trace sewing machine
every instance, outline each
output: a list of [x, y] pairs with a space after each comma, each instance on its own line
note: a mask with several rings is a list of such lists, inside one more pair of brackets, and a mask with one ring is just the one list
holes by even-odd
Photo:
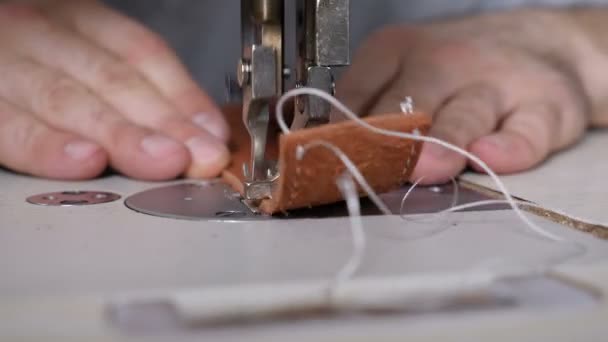
[[[606, 242], [568, 226], [577, 226], [600, 235], [606, 222], [605, 197], [608, 186], [603, 180], [608, 168], [608, 163], [596, 159], [608, 142], [605, 135], [595, 134], [575, 149], [564, 154], [537, 170], [505, 179], [506, 185], [524, 199], [567, 210], [573, 215], [552, 221], [531, 215], [535, 223], [586, 247], [586, 255], [558, 267], [551, 276], [520, 280], [499, 289], [514, 293], [514, 302], [495, 303], [482, 307], [458, 306], [445, 310], [348, 317], [317, 317], [311, 320], [266, 322], [259, 325], [196, 327], [181, 323], [185, 312], [176, 312], [170, 300], [151, 301], [134, 308], [128, 306], [109, 307], [118, 298], [140, 298], [152, 294], [187, 298], [190, 291], [243, 284], [276, 283], [331, 277], [348, 257], [352, 248], [347, 211], [340, 205], [292, 214], [288, 219], [255, 216], [242, 204], [238, 194], [219, 182], [172, 182], [161, 184], [138, 182], [115, 175], [88, 182], [53, 182], [0, 171], [0, 340], [62, 341], [69, 340], [124, 341], [160, 335], [169, 341], [201, 340], [230, 341], [246, 339], [250, 341], [371, 340], [403, 341], [453, 340], [540, 341], [602, 340], [605, 336], [608, 313], [608, 256]], [[397, 215], [381, 217], [371, 204], [362, 202], [363, 220], [369, 246], [359, 278], [463, 271], [479, 265], [480, 260], [529, 258], [553, 252], [554, 246], [517, 231], [522, 222], [502, 206], [444, 216], [438, 220], [423, 215], [404, 220]], [[284, 62], [283, 1], [243, 0], [243, 59], [239, 66], [239, 78], [244, 91], [243, 120], [253, 140], [251, 163], [247, 166], [246, 197], [254, 201], [267, 196], [277, 175], [273, 161], [266, 159], [265, 151], [271, 103], [285, 91], [284, 77], [290, 73]], [[297, 0], [300, 46], [296, 74], [297, 83], [333, 92], [332, 68], [348, 64], [348, 0], [309, 1]], [[408, 202], [406, 214], [432, 213], [452, 205], [454, 188], [447, 186], [419, 189]], [[296, 102], [293, 129], [328, 123], [329, 108], [324, 103], [303, 97]], [[463, 188], [459, 194], [460, 203], [476, 201], [497, 190], [487, 177], [468, 174], [463, 178], [480, 191]], [[403, 191], [382, 195], [395, 214], [399, 214]], [[577, 217], [589, 218], [601, 222], [595, 228], [581, 223]], [[422, 239], [430, 226], [439, 229], [438, 234]], [[577, 165], [589, 165], [582, 180]]]
[[[275, 161], [267, 160], [265, 155], [270, 117], [270, 106], [285, 92], [284, 79], [292, 73], [285, 63], [285, 17], [284, 0], [241, 0], [242, 56], [237, 71], [239, 84], [243, 91], [243, 121], [251, 137], [252, 152], [251, 161], [244, 169], [246, 180], [244, 186], [246, 199], [255, 201], [270, 197], [273, 182], [279, 177]], [[322, 1], [296, 0], [296, 13], [292, 13], [296, 19], [297, 50], [296, 85], [316, 88], [334, 94], [334, 79], [332, 68], [348, 65], [350, 60], [349, 37], [349, 0], [328, 0]], [[310, 97], [300, 97], [296, 100], [292, 130], [328, 123], [330, 114], [329, 104], [322, 100]]]

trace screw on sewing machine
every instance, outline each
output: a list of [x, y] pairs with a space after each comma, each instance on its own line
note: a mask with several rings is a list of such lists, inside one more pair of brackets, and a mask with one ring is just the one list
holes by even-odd
[[[243, 84], [248, 82], [251, 74], [251, 66], [243, 64], [244, 63], [241, 59], [238, 66], [236, 75], [233, 73], [225, 73], [224, 81], [225, 83], [225, 101], [229, 103], [243, 102]], [[286, 65], [283, 70], [283, 76], [286, 81], [292, 76], [292, 70]]]
[[241, 59], [238, 64], [237, 71], [237, 80], [240, 87], [242, 88], [249, 84], [250, 80], [251, 72], [252, 68], [251, 65], [251, 61], [250, 61], [246, 59]]
[[283, 78], [285, 79], [289, 79], [291, 77], [292, 73], [291, 69], [289, 67], [285, 66], [283, 69]]

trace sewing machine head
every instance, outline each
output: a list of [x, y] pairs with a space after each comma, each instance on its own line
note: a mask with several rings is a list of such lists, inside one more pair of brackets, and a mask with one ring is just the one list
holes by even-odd
[[[284, 60], [285, 52], [285, 0], [241, 0], [242, 50], [242, 57], [237, 70], [239, 84], [243, 91], [243, 121], [251, 137], [252, 154], [250, 165], [244, 165], [245, 185], [245, 200], [257, 201], [271, 197], [273, 185], [279, 176], [276, 161], [266, 159], [266, 148], [270, 119], [270, 105], [285, 92], [285, 78], [291, 74], [291, 69], [285, 66]], [[296, 24], [297, 48], [296, 86], [318, 88], [334, 95], [334, 79], [331, 68], [349, 65], [349, 0], [296, 0]], [[321, 100], [307, 96], [296, 98], [292, 130], [328, 123], [331, 109], [329, 105]]]

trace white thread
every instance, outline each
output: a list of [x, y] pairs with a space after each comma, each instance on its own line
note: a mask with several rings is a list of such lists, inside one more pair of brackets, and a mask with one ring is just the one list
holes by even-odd
[[406, 200], [407, 200], [415, 188], [423, 181], [425, 177], [421, 177], [410, 186], [410, 187], [403, 197], [401, 202], [400, 205], [400, 209], [399, 214], [402, 219], [405, 219], [403, 212], [405, 205]]
[[356, 186], [351, 175], [346, 173], [338, 178], [337, 183], [338, 188], [341, 192], [346, 203], [351, 223], [351, 230], [353, 249], [351, 256], [348, 261], [338, 273], [329, 287], [329, 294], [331, 298], [341, 284], [354, 276], [361, 264], [365, 254], [366, 244], [365, 234], [361, 217], [359, 197]]
[[[482, 264], [483, 268], [473, 272], [436, 276], [432, 275], [400, 278], [386, 278], [347, 282], [356, 272], [362, 262], [366, 247], [365, 234], [360, 213], [360, 205], [356, 187], [351, 176], [345, 173], [337, 181], [338, 188], [346, 201], [350, 215], [353, 244], [353, 252], [347, 263], [341, 269], [327, 288], [329, 296], [324, 296], [325, 284], [319, 286], [315, 283], [298, 283], [276, 286], [224, 288], [199, 292], [186, 292], [169, 296], [168, 300], [176, 309], [182, 322], [189, 324], [204, 323], [218, 324], [246, 319], [275, 317], [282, 314], [306, 313], [323, 309], [353, 311], [362, 309], [399, 310], [423, 309], [430, 300], [435, 305], [460, 295], [469, 298], [480, 293], [491, 294], [491, 287], [496, 281], [512, 278], [526, 277], [535, 274], [544, 274], [546, 267], [531, 267], [526, 264], [507, 268], [508, 264], [499, 264], [502, 272], [496, 272], [496, 259]], [[359, 178], [371, 189], [356, 167], [340, 149], [328, 143], [316, 142], [306, 147], [299, 146], [296, 152], [297, 159], [303, 159], [307, 149], [317, 146], [326, 147], [338, 155], [355, 178]], [[532, 203], [516, 201], [506, 192], [507, 200], [482, 201], [453, 207], [439, 213], [458, 211], [478, 206], [508, 203], [519, 211], [518, 204], [546, 209]], [[118, 311], [121, 305], [127, 307], [127, 312], [140, 310], [128, 310], [132, 303], [135, 307], [139, 303], [166, 303], [167, 297], [152, 296], [132, 299], [128, 302], [120, 300], [115, 303]], [[405, 195], [402, 205], [413, 189], [422, 180], [418, 180]], [[282, 108], [277, 105], [277, 115], [281, 125]], [[455, 198], [452, 202], [457, 203], [457, 188], [455, 188]], [[373, 189], [368, 195], [374, 194]], [[558, 210], [551, 210], [559, 214]], [[546, 234], [539, 234], [546, 238]]]
[[[326, 290], [327, 305], [332, 308], [340, 301], [339, 296], [340, 290], [354, 275], [358, 270], [362, 262], [367, 246], [360, 211], [360, 202], [353, 179], [347, 172], [337, 179], [337, 185], [346, 202], [351, 222], [351, 234], [353, 241], [353, 250], [347, 262], [333, 278]], [[501, 272], [488, 273], [495, 281], [504, 279], [541, 274], [545, 271], [547, 267], [524, 264], [514, 264], [502, 263], [511, 267], [502, 269]], [[323, 147], [327, 148], [337, 155], [343, 162], [348, 170], [362, 179], [367, 186], [368, 195], [377, 195], [360, 174], [353, 162], [337, 147], [327, 142], [316, 142], [307, 147]], [[464, 206], [453, 206], [458, 200], [458, 189], [456, 180], [452, 177], [452, 181], [455, 185], [455, 189], [452, 207], [438, 213], [440, 215], [465, 208]], [[298, 145], [296, 152], [296, 158], [301, 160], [307, 152], [307, 148]], [[502, 201], [482, 201], [469, 204], [468, 207], [492, 204], [496, 202], [509, 203], [503, 199]], [[473, 272], [469, 275], [464, 275], [460, 281], [465, 283], [475, 278], [477, 273]], [[483, 264], [475, 268], [483, 273], [487, 272], [487, 265]], [[567, 260], [579, 253], [564, 256], [558, 261]], [[447, 294], [453, 289], [451, 285], [445, 285]], [[403, 198], [407, 198], [414, 188], [413, 185]], [[425, 237], [445, 230], [439, 230], [423, 236]], [[379, 197], [377, 203], [383, 204]], [[578, 251], [584, 252], [584, 249]]]
[[[475, 208], [485, 206], [504, 204], [509, 204], [508, 201], [504, 200], [483, 200], [485, 201], [481, 201], [464, 204], [456, 206], [454, 206], [443, 211], [441, 212], [454, 212]], [[517, 204], [523, 204], [527, 202], [516, 201]]]
[[532, 222], [520, 209], [517, 205], [514, 199], [504, 184], [488, 165], [476, 156], [461, 148], [436, 138], [388, 130], [372, 126], [360, 118], [348, 108], [334, 97], [323, 91], [316, 88], [297, 88], [287, 92], [280, 98], [276, 105], [276, 113], [277, 121], [281, 130], [286, 134], [290, 132], [285, 122], [283, 109], [287, 101], [294, 97], [303, 95], [316, 96], [325, 100], [344, 114], [349, 119], [361, 126], [379, 134], [422, 142], [435, 144], [457, 153], [472, 161], [484, 170], [492, 179], [510, 205], [517, 216], [533, 231], [547, 239], [558, 242], [562, 242], [566, 241], [562, 237], [549, 232]]
[[[405, 207], [405, 203], [413, 191], [419, 184], [425, 178], [422, 177], [412, 184], [412, 186], [408, 190], [402, 199], [400, 206], [399, 216], [404, 220], [408, 219], [403, 212]], [[453, 188], [453, 195], [452, 202], [449, 208], [453, 208], [458, 204], [459, 200], [459, 187], [458, 183], [454, 177], [452, 177], [451, 180]], [[445, 211], [440, 211], [439, 214], [440, 214]]]
[[[328, 142], [322, 141], [314, 141], [304, 146], [296, 146], [296, 160], [302, 160], [307, 152], [311, 149], [317, 147], [323, 147], [329, 150], [340, 159], [352, 177], [353, 176], [371, 201], [384, 215], [393, 215], [392, 212], [384, 202], [372, 188], [360, 172], [356, 166], [344, 152], [334, 145]], [[425, 238], [443, 231], [446, 229], [437, 229], [406, 239], [409, 240]], [[414, 188], [412, 187], [404, 197], [402, 204], [403, 205], [405, 201]], [[457, 196], [453, 199], [457, 202]]]
[[[318, 96], [326, 100], [343, 112], [346, 116], [361, 126], [380, 134], [418, 141], [437, 144], [462, 155], [478, 164], [493, 180], [506, 198], [504, 202], [508, 203], [516, 214], [526, 225], [531, 231], [548, 240], [560, 243], [569, 242], [560, 236], [555, 235], [534, 224], [529, 218], [525, 216], [508, 190], [499, 178], [485, 163], [475, 156], [457, 147], [438, 139], [421, 136], [419, 132], [410, 134], [381, 129], [372, 126], [362, 120], [332, 96], [317, 89], [305, 88], [300, 88], [287, 93], [278, 101], [276, 111], [277, 121], [282, 131], [286, 134], [290, 132], [285, 123], [283, 115], [283, 107], [289, 98], [303, 94]], [[327, 301], [330, 306], [337, 300], [338, 291], [357, 271], [364, 256], [366, 247], [365, 238], [360, 215], [357, 195], [348, 194], [348, 185], [345, 189], [345, 180], [339, 180], [338, 185], [343, 194], [349, 208], [353, 241], [353, 252], [347, 263], [340, 270], [329, 285]], [[390, 212], [361, 174], [354, 163], [338, 148], [329, 143], [322, 141], [316, 141], [304, 147], [300, 145], [296, 153], [298, 158], [302, 159], [308, 148], [321, 146], [327, 148], [337, 155], [375, 204], [385, 212]], [[493, 280], [498, 280], [544, 273], [549, 265], [554, 264], [549, 261], [548, 265], [531, 266], [527, 263], [492, 273]], [[464, 209], [464, 206], [454, 206], [438, 214]], [[582, 245], [574, 243], [574, 247], [579, 247], [579, 251], [584, 253], [585, 249]], [[576, 253], [559, 260], [560, 262], [577, 255]], [[447, 293], [454, 289], [446, 284], [445, 288]], [[466, 282], [469, 276], [463, 276], [461, 280]], [[355, 187], [350, 178], [350, 187]], [[404, 201], [411, 192], [412, 188], [405, 197]], [[457, 192], [453, 201], [457, 201]], [[357, 201], [356, 207], [352, 204]], [[466, 207], [472, 207], [471, 203]], [[475, 273], [470, 276], [474, 277]]]
[[356, 166], [340, 149], [330, 143], [323, 141], [314, 141], [302, 146], [298, 146], [296, 149], [296, 159], [301, 161], [309, 149], [317, 147], [323, 147], [330, 150], [339, 158], [350, 173], [376, 206], [377, 206], [382, 213], [386, 215], [393, 215], [390, 210], [379, 197], [365, 179]]
[[[451, 207], [445, 210], [438, 213], [438, 214], [442, 214], [470, 209], [485, 206], [507, 204], [511, 204], [505, 200], [484, 200]], [[533, 208], [549, 211], [553, 212], [564, 217], [568, 217], [568, 215], [561, 211], [541, 206], [534, 203], [516, 200], [517, 206], [527, 206]], [[567, 243], [571, 245], [577, 251], [572, 255], [562, 258], [565, 260], [573, 257], [579, 255], [584, 254], [587, 250], [585, 246], [575, 241], [557, 241], [560, 243]], [[591, 225], [595, 224], [588, 221], [580, 220], [576, 220], [580, 223]]]

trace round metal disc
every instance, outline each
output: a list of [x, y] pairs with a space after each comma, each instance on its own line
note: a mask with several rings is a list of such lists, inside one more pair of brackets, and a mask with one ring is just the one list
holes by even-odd
[[148, 190], [129, 197], [125, 200], [125, 205], [129, 208], [138, 212], [155, 216], [191, 220], [202, 220], [235, 221], [258, 219], [264, 219], [264, 217], [256, 215], [240, 200], [240, 195], [232, 190], [228, 185], [218, 181], [176, 184]]
[[[256, 215], [242, 202], [239, 194], [226, 184], [218, 180], [208, 182], [175, 184], [147, 190], [129, 197], [124, 201], [127, 207], [138, 212], [155, 216], [187, 220], [236, 221], [284, 219], [299, 219], [341, 217], [348, 217], [348, 211], [343, 203], [339, 203], [318, 207], [295, 210], [284, 215], [274, 216], [268, 216]], [[403, 214], [417, 214], [438, 212], [453, 205], [455, 189], [450, 184], [442, 187], [418, 187], [411, 193]], [[399, 214], [401, 210], [401, 203], [408, 187], [379, 196], [394, 214]], [[490, 199], [480, 193], [463, 187], [459, 189], [458, 204], [463, 204]], [[374, 204], [367, 199], [361, 199], [361, 214], [365, 216], [382, 214]], [[478, 211], [505, 209], [509, 206], [497, 205], [474, 209]]]
[[37, 205], [50, 206], [81, 206], [94, 205], [112, 202], [121, 199], [120, 195], [108, 192], [94, 191], [65, 191], [61, 192], [57, 192], [41, 194], [27, 198], [27, 202]]

